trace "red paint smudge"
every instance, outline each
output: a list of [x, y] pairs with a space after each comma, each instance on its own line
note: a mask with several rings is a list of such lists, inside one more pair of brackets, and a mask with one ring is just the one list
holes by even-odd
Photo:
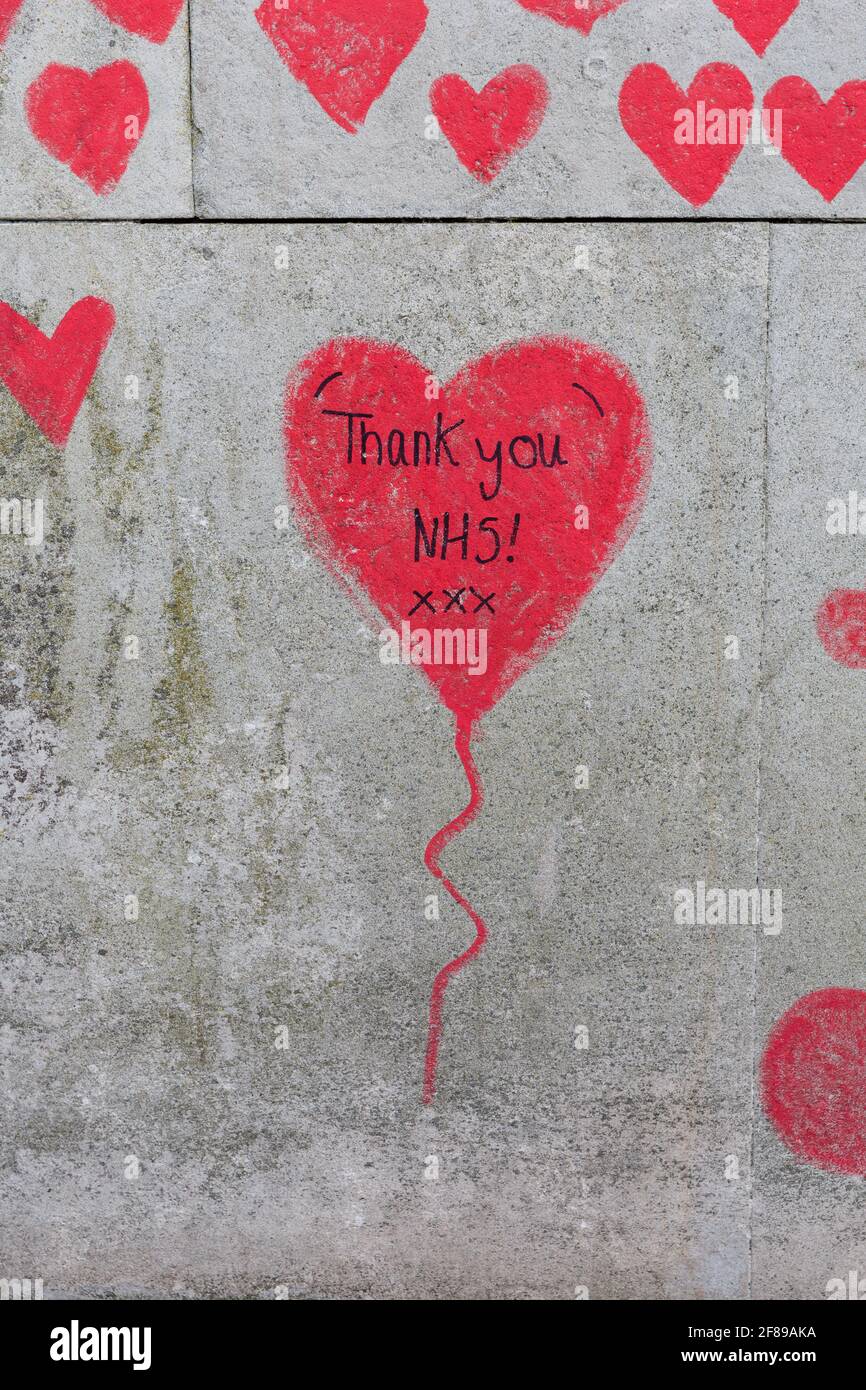
[[678, 143], [675, 136], [681, 121], [679, 113], [690, 109], [697, 125], [699, 121], [698, 102], [703, 103], [705, 111], [717, 109], [725, 113], [752, 109], [753, 95], [750, 83], [740, 70], [728, 64], [714, 63], [699, 69], [686, 93], [658, 64], [644, 64], [637, 67], [625, 79], [619, 97], [619, 113], [626, 133], [649, 159], [668, 184], [693, 206], [701, 206], [713, 197], [727, 177], [744, 148], [738, 139], [724, 144], [697, 143]]
[[762, 58], [770, 44], [798, 8], [800, 0], [761, 0], [756, 5], [755, 0], [713, 0], [720, 12], [732, 22], [737, 31]]
[[866, 669], [866, 591], [839, 589], [830, 594], [823, 602], [817, 611], [815, 620], [818, 635], [827, 653], [837, 662], [852, 669]]
[[115, 316], [111, 304], [89, 296], [72, 306], [50, 338], [5, 303], [0, 302], [0, 379], [39, 428], [57, 448], [64, 447], [115, 324]]
[[549, 95], [547, 84], [541, 73], [531, 65], [519, 64], [505, 69], [477, 92], [458, 74], [443, 75], [434, 82], [430, 90], [431, 109], [443, 134], [455, 151], [461, 164], [481, 182], [490, 182], [501, 172], [515, 153], [526, 145], [538, 132], [548, 105]]
[[428, 1035], [424, 1067], [423, 1104], [430, 1104], [435, 1096], [438, 1055], [442, 1032], [442, 1017], [445, 993], [450, 979], [481, 951], [488, 935], [485, 923], [439, 866], [439, 856], [447, 846], [478, 814], [483, 806], [483, 790], [470, 748], [472, 721], [458, 716], [456, 724], [455, 747], [464, 769], [470, 789], [470, 800], [465, 809], [431, 838], [424, 855], [426, 867], [439, 880], [456, 903], [466, 912], [476, 929], [476, 935], [470, 946], [441, 969], [435, 979], [430, 997]]
[[289, 8], [277, 7], [275, 0], [264, 0], [255, 13], [259, 24], [294, 77], [306, 86], [328, 115], [347, 132], [354, 134], [364, 122], [373, 103], [384, 93], [394, 74], [418, 42], [425, 28], [428, 11], [424, 0], [334, 0], [289, 0]]
[[764, 1108], [782, 1139], [794, 1154], [820, 1168], [847, 1174], [866, 1176], [866, 993], [856, 989], [826, 988], [800, 998], [772, 1028], [761, 1063], [761, 1086]]
[[183, 7], [184, 0], [90, 0], [111, 21], [120, 25], [128, 31], [156, 43], [163, 43], [168, 37]]
[[10, 31], [18, 12], [24, 0], [0, 0], [0, 46], [4, 43]]
[[764, 97], [764, 110], [781, 112], [781, 135], [779, 145], [782, 156], [808, 184], [819, 192], [827, 202], [832, 202], [860, 169], [866, 159], [866, 81], [851, 81], [840, 87], [826, 103], [812, 85], [799, 76], [781, 78]]
[[123, 175], [148, 122], [149, 102], [147, 87], [138, 69], [129, 61], [120, 61], [98, 69], [91, 74], [81, 69], [50, 64], [26, 92], [25, 103], [27, 119], [35, 136], [51, 154], [100, 195], [110, 193]]
[[589, 0], [579, 5], [573, 0], [518, 0], [519, 4], [526, 10], [553, 20], [566, 27], [575, 28], [587, 36], [597, 21], [620, 7], [626, 0]]

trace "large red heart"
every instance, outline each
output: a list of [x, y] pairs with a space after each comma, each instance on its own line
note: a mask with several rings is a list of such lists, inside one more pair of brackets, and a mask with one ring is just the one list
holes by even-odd
[[596, 21], [620, 7], [624, 0], [584, 0], [584, 3], [576, 3], [576, 0], [517, 0], [525, 9], [551, 19], [567, 27], [576, 28], [585, 34], [589, 33]]
[[866, 1176], [866, 991], [827, 987], [800, 998], [772, 1028], [761, 1063], [761, 1087], [763, 1106], [785, 1143], [797, 1156], [821, 1168], [852, 1175]]
[[816, 626], [819, 638], [828, 654], [839, 663], [853, 669], [866, 669], [866, 591], [839, 589], [830, 594], [820, 606], [816, 614]]
[[263, 0], [255, 16], [293, 76], [307, 87], [329, 116], [346, 131], [354, 134], [363, 123], [373, 103], [383, 94], [396, 70], [414, 48], [424, 30], [428, 12], [424, 0], [326, 0], [287, 0]]
[[163, 43], [168, 37], [183, 6], [184, 0], [91, 0], [111, 21], [119, 24], [128, 31], [146, 38], [155, 43]]
[[780, 112], [780, 148], [783, 156], [799, 174], [829, 202], [833, 201], [866, 161], [866, 81], [852, 81], [842, 85], [826, 103], [812, 86], [800, 76], [783, 77], [768, 91], [764, 99], [764, 110]]
[[717, 7], [725, 17], [731, 20], [738, 33], [746, 40], [759, 56], [763, 56], [770, 44], [798, 7], [800, 0], [757, 0], [714, 0]]
[[[626, 78], [619, 96], [619, 112], [627, 134], [651, 161], [665, 180], [683, 197], [697, 207], [713, 198], [743, 149], [742, 114], [750, 115], [753, 96], [751, 86], [744, 74], [730, 64], [714, 63], [699, 69], [686, 93], [661, 66], [650, 64], [639, 65]], [[711, 119], [715, 111], [725, 118], [726, 142], [713, 144], [707, 137], [712, 131]]]
[[541, 73], [531, 65], [516, 65], [506, 69], [488, 82], [479, 94], [458, 74], [443, 75], [434, 82], [430, 94], [432, 111], [442, 132], [454, 149], [461, 163], [480, 181], [489, 182], [499, 174], [515, 152], [525, 146], [536, 134], [543, 120], [549, 97], [548, 87]]
[[138, 69], [131, 62], [121, 61], [98, 69], [92, 75], [81, 69], [54, 64], [48, 66], [27, 91], [25, 99], [26, 114], [33, 133], [49, 152], [100, 195], [110, 193], [121, 178], [146, 127], [149, 115], [149, 101], [147, 87]]
[[64, 447], [115, 324], [115, 314], [110, 304], [97, 298], [87, 297], [72, 306], [50, 338], [5, 303], [0, 302], [0, 379], [49, 440], [59, 448]]
[[365, 590], [388, 625], [380, 655], [423, 667], [445, 704], [469, 727], [559, 637], [631, 531], [642, 505], [651, 470], [648, 422], [639, 392], [626, 367], [610, 355], [571, 339], [540, 338], [501, 347], [465, 367], [444, 387], [408, 351], [365, 339], [340, 339], [321, 346], [299, 364], [289, 377], [285, 408], [287, 479], [303, 530], [329, 567], [360, 597]]
[[0, 0], [0, 46], [4, 42], [10, 30], [16, 16], [24, 0]]

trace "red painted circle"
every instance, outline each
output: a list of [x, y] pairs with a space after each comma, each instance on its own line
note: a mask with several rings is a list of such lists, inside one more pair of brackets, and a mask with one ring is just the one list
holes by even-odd
[[761, 1064], [761, 1085], [764, 1108], [784, 1141], [796, 1155], [820, 1168], [866, 1177], [866, 991], [828, 987], [800, 998], [771, 1029]]

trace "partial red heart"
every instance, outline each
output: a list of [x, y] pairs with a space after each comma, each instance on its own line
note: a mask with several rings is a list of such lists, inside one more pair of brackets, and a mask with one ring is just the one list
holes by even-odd
[[830, 594], [820, 606], [816, 614], [816, 626], [819, 638], [828, 654], [837, 662], [852, 669], [866, 669], [866, 591], [839, 589]]
[[430, 95], [432, 111], [443, 134], [455, 151], [462, 165], [480, 181], [489, 182], [498, 175], [516, 152], [527, 144], [538, 132], [548, 105], [549, 95], [547, 84], [541, 73], [531, 65], [513, 65], [493, 78], [478, 93], [458, 74], [443, 75], [432, 84]]
[[163, 43], [168, 37], [183, 7], [184, 0], [90, 0], [94, 5], [106, 15], [109, 20], [120, 25], [128, 31], [146, 38], [155, 43]]
[[800, 998], [772, 1028], [760, 1066], [763, 1107], [783, 1140], [794, 1154], [820, 1168], [852, 1175], [866, 1176], [866, 991], [827, 987]]
[[0, 45], [3, 44], [22, 5], [24, 0], [0, 0]]
[[501, 347], [464, 367], [446, 386], [403, 348], [362, 339], [340, 339], [319, 347], [290, 373], [285, 406], [287, 479], [301, 527], [330, 570], [359, 598], [365, 591], [388, 626], [380, 641], [393, 659], [422, 667], [446, 706], [471, 725], [562, 633], [636, 524], [650, 478], [650, 444], [646, 413], [637, 387], [625, 366], [607, 353], [570, 339], [540, 338]]
[[619, 96], [619, 112], [626, 132], [676, 192], [695, 206], [702, 206], [716, 194], [742, 151], [744, 140], [744, 121], [750, 117], [753, 97], [751, 85], [740, 70], [730, 65], [715, 62], [700, 69], [686, 92], [658, 64], [639, 65], [627, 76]]
[[574, 0], [517, 0], [525, 9], [551, 19], [564, 26], [578, 29], [587, 35], [597, 21], [620, 7], [626, 0], [584, 0], [581, 4]]
[[147, 125], [149, 114], [148, 89], [138, 69], [131, 62], [119, 61], [90, 73], [80, 69], [53, 64], [47, 67], [26, 92], [25, 107], [28, 121], [35, 136], [49, 152], [100, 195], [110, 193], [122, 177]]
[[738, 33], [746, 40], [759, 56], [763, 56], [770, 44], [798, 7], [801, 0], [754, 0], [713, 0], [717, 7], [725, 17], [731, 20]]
[[0, 378], [21, 406], [56, 447], [64, 447], [115, 324], [115, 314], [110, 304], [95, 297], [87, 297], [74, 304], [63, 318], [52, 337], [48, 337], [4, 302], [0, 302]]
[[373, 103], [383, 94], [397, 69], [413, 49], [424, 31], [428, 12], [424, 0], [334, 0], [288, 0], [288, 6], [275, 0], [263, 0], [255, 16], [293, 76], [307, 87], [328, 115], [345, 130], [354, 134], [364, 122]]
[[768, 91], [764, 99], [764, 111], [778, 111], [781, 133], [779, 142], [782, 155], [801, 176], [829, 202], [833, 201], [866, 161], [866, 81], [858, 80], [843, 84], [826, 103], [812, 86], [800, 76], [783, 77]]

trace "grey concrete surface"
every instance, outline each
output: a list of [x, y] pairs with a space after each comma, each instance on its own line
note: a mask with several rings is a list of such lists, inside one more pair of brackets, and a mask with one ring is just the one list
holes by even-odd
[[[528, 11], [512, 0], [430, 0], [426, 30], [356, 135], [340, 129], [282, 62], [254, 17], [260, 0], [191, 0], [196, 197], [204, 217], [387, 216], [770, 217], [836, 218], [866, 215], [866, 165], [830, 205], [784, 159], [748, 144], [716, 197], [697, 211], [670, 187], [625, 133], [618, 114], [618, 96], [625, 77], [640, 63], [660, 63], [685, 89], [703, 65], [720, 62], [736, 65], [749, 79], [757, 104], [780, 77], [806, 77], [826, 101], [841, 84], [866, 77], [866, 31], [859, 8], [848, 0], [804, 0], [761, 60], [710, 0], [628, 0], [616, 12], [598, 21], [588, 37]], [[430, 83], [444, 72], [459, 72], [477, 89], [507, 66], [531, 63], [547, 78], [551, 102], [539, 134], [492, 184], [482, 185], [461, 167], [445, 138], [427, 139]]]
[[[2, 672], [3, 1092], [0, 1270], [44, 1279], [46, 1295], [566, 1298], [748, 1298], [753, 1255], [765, 1292], [792, 1279], [777, 1239], [750, 1231], [756, 929], [677, 926], [673, 893], [698, 881], [745, 886], [755, 881], [758, 803], [768, 228], [760, 226], [278, 227], [45, 226], [0, 228], [5, 297], [50, 329], [73, 299], [96, 292], [114, 303], [119, 323], [63, 456], [51, 449], [5, 390], [0, 396], [4, 490], [44, 493], [50, 528], [40, 549], [3, 536]], [[467, 921], [442, 894], [440, 921], [425, 921], [425, 842], [466, 800], [449, 718], [416, 670], [381, 667], [372, 633], [293, 528], [276, 530], [273, 509], [285, 502], [280, 410], [285, 376], [298, 358], [336, 333], [370, 334], [404, 343], [443, 377], [502, 340], [548, 332], [572, 334], [616, 353], [636, 375], [653, 421], [655, 472], [638, 531], [558, 646], [485, 718], [476, 750], [488, 804], [443, 860], [490, 924], [490, 945], [448, 993], [438, 1099], [426, 1112], [419, 1102], [428, 994], [435, 971], [468, 941]], [[851, 720], [848, 689], [822, 714]], [[589, 788], [574, 789], [576, 765], [590, 766]], [[130, 375], [139, 377], [140, 400], [124, 399]], [[139, 638], [138, 660], [123, 658], [128, 636]], [[724, 659], [729, 636], [740, 639], [739, 660]]]
[[[155, 44], [112, 23], [87, 0], [25, 0], [0, 51], [0, 216], [7, 218], [150, 218], [191, 216], [193, 210], [192, 191], [188, 15], [184, 9], [165, 44]], [[148, 124], [121, 180], [113, 191], [100, 196], [43, 147], [32, 132], [25, 115], [25, 93], [50, 63], [92, 71], [125, 59], [138, 68], [149, 91], [150, 114]]]
[[[827, 503], [854, 490], [864, 497], [862, 444], [866, 371], [866, 330], [862, 309], [866, 292], [862, 230], [851, 228], [778, 228], [771, 229], [772, 266], [767, 581], [761, 818], [761, 873], [765, 884], [785, 883], [787, 926], [778, 938], [760, 938], [757, 962], [758, 1031], [762, 1041], [773, 1022], [802, 995], [829, 986], [866, 989], [864, 830], [866, 826], [864, 702], [865, 674], [831, 661], [815, 637], [814, 613], [825, 596], [836, 588], [866, 589], [866, 548], [863, 536], [832, 536], [827, 534]], [[866, 1275], [866, 1228], [863, 1217], [863, 1177], [833, 1176], [794, 1159], [760, 1115], [756, 1126], [754, 1239], [755, 1297], [809, 1299], [824, 1296], [829, 1280]]]

